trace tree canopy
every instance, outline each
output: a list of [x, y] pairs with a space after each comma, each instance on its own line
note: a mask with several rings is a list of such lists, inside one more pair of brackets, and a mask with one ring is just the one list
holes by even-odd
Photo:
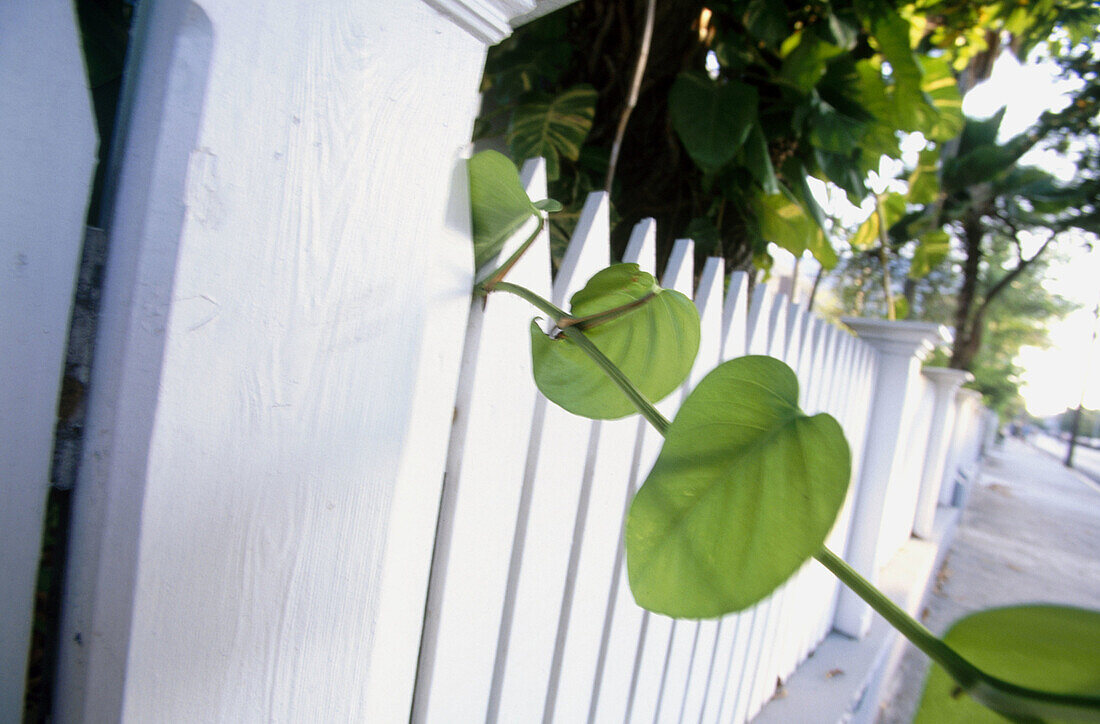
[[[584, 0], [522, 27], [490, 52], [483, 81], [484, 101], [474, 138], [495, 139], [518, 161], [537, 155], [546, 157], [551, 196], [565, 205], [550, 221], [556, 245], [562, 247], [590, 190], [609, 189], [613, 216], [613, 253], [622, 251], [633, 223], [648, 216], [657, 219], [658, 257], [662, 264], [676, 238], [692, 237], [699, 256], [722, 255], [729, 269], [769, 268], [773, 244], [798, 256], [809, 252], [828, 270], [843, 256], [876, 257], [878, 272], [893, 271], [882, 286], [890, 297], [889, 314], [903, 317], [924, 275], [944, 286], [939, 306], [950, 309], [957, 336], [950, 364], [973, 370], [993, 316], [1002, 321], [1012, 304], [994, 312], [996, 300], [1008, 289], [1031, 284], [1042, 256], [1067, 228], [1098, 231], [1100, 47], [1096, 44], [1100, 7], [1088, 0], [956, 2], [952, 0], [712, 0]], [[1012, 139], [1000, 138], [1001, 115], [969, 120], [962, 114], [962, 95], [991, 74], [994, 60], [1005, 51], [1023, 58], [1042, 51], [1079, 84], [1071, 103]], [[811, 189], [813, 178], [831, 185], [857, 205], [873, 198], [875, 211], [856, 233], [839, 241]], [[918, 162], [904, 172], [902, 191], [871, 194], [868, 180], [883, 158], [903, 159], [902, 141], [913, 133], [924, 143]], [[1019, 160], [1037, 144], [1075, 155], [1080, 173], [1069, 185]], [[1047, 242], [1026, 254], [1022, 240], [1037, 235]]]

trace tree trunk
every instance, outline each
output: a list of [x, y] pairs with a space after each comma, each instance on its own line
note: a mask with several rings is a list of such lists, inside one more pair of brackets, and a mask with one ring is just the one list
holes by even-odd
[[955, 320], [955, 336], [950, 364], [951, 368], [969, 370], [980, 347], [983, 318], [984, 314], [976, 313], [976, 299], [982, 253], [982, 242], [985, 230], [980, 211], [975, 209], [968, 212], [963, 221], [963, 239], [966, 249], [966, 259], [964, 265], [962, 285], [959, 292]]

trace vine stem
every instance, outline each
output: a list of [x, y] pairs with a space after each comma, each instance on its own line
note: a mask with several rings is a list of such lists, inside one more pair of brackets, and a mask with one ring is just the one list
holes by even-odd
[[[1100, 697], [1055, 693], [1036, 690], [1016, 685], [988, 674], [972, 664], [891, 600], [841, 558], [823, 545], [814, 557], [915, 646], [943, 668], [959, 686], [960, 690], [990, 709], [1014, 718], [1098, 721], [1097, 713], [1100, 709]], [[632, 402], [641, 414], [665, 438], [671, 424], [608, 357], [574, 324], [561, 329], [562, 333], [576, 343], [609, 377]], [[555, 323], [575, 319], [554, 304], [522, 286], [498, 280], [493, 289], [510, 293], [524, 299], [554, 319]], [[477, 291], [483, 294], [493, 290], [478, 284]]]
[[536, 239], [545, 226], [545, 217], [540, 213], [536, 215], [538, 221], [536, 227], [532, 233], [516, 250], [507, 260], [484, 280], [477, 285], [477, 289], [481, 290], [486, 293], [491, 292], [501, 281], [518, 261]]
[[496, 290], [511, 293], [524, 299], [540, 310], [551, 316], [556, 326], [597, 364], [631, 401], [642, 415], [664, 436], [670, 423], [629, 379], [577, 326], [576, 319], [555, 305], [525, 287], [507, 282], [500, 281], [492, 289], [478, 288], [485, 292]]
[[897, 605], [832, 551], [824, 546], [813, 556], [868, 604], [907, 639], [946, 671], [962, 690], [986, 707], [1014, 718], [1093, 721], [1098, 721], [1097, 709], [1100, 705], [1100, 699], [1093, 696], [1065, 694], [1042, 691], [1016, 685], [993, 676], [976, 667]]
[[845, 561], [823, 545], [814, 557], [918, 648], [946, 670], [965, 690], [984, 675], [979, 670], [960, 656], [924, 626], [913, 618], [862, 576]]
[[664, 437], [667, 433], [670, 423], [616, 365], [601, 352], [584, 334], [581, 330], [575, 327], [568, 327], [562, 330], [563, 334], [575, 342], [599, 366], [631, 401], [646, 420]]

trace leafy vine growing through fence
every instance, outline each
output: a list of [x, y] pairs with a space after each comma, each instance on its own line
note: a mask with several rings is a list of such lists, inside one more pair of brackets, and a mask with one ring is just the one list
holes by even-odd
[[[641, 608], [678, 618], [712, 618], [743, 610], [765, 599], [812, 557], [824, 565], [935, 663], [917, 721], [944, 722], [1008, 718], [1014, 721], [1100, 721], [1100, 612], [1057, 606], [1022, 606], [978, 612], [960, 620], [942, 640], [906, 613], [823, 544], [844, 502], [851, 473], [850, 449], [840, 424], [826, 412], [809, 416], [798, 407], [798, 379], [786, 364], [769, 356], [749, 355], [720, 364], [696, 385], [670, 422], [653, 405], [682, 385], [692, 367], [700, 341], [699, 319], [693, 302], [679, 292], [663, 289], [635, 264], [615, 264], [595, 274], [564, 310], [525, 288], [506, 281], [507, 273], [544, 227], [543, 211], [557, 206], [551, 199], [532, 203], [521, 185], [516, 167], [502, 154], [485, 150], [468, 161], [476, 266], [486, 270], [474, 290], [479, 295], [503, 292], [520, 296], [550, 318], [550, 334], [534, 319], [529, 327], [535, 384], [549, 400], [575, 414], [594, 419], [617, 419], [638, 412], [665, 438], [658, 459], [630, 505], [625, 526], [626, 567], [632, 594]], [[535, 231], [503, 264], [493, 266], [506, 241], [534, 216], [539, 221]]]

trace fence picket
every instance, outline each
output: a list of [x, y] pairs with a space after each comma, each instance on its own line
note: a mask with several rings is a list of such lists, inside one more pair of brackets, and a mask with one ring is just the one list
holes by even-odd
[[[536, 398], [531, 372], [526, 329], [532, 314], [528, 303], [501, 293], [490, 299], [473, 304], [463, 361], [462, 381], [448, 456], [411, 721], [424, 722], [484, 719], [487, 714], [500, 618], [504, 600], [516, 518]], [[548, 233], [544, 231], [509, 274], [509, 279], [545, 296], [550, 294]], [[545, 187], [543, 173], [535, 173], [528, 187], [536, 199]], [[530, 231], [526, 226], [511, 240], [499, 258], [505, 258]]]
[[[585, 681], [574, 683], [574, 676], [565, 676], [567, 669], [563, 669], [562, 683], [559, 689], [559, 702], [572, 701], [587, 702], [587, 721], [626, 721], [632, 694], [631, 686], [636, 674], [636, 658], [644, 632], [643, 623], [644, 611], [634, 603], [627, 579], [622, 541], [622, 523], [620, 519], [608, 604], [592, 693], [587, 697], [584, 692]], [[627, 499], [622, 509], [624, 515], [635, 490], [653, 463], [660, 445], [660, 437], [643, 419], [636, 421], [635, 447], [628, 485]], [[647, 218], [635, 226], [622, 261], [638, 263], [642, 270], [656, 274], [656, 222]], [[559, 721], [581, 721], [581, 719], [565, 719], [568, 710], [563, 707], [559, 712]], [[567, 655], [571, 651], [567, 641]]]
[[[567, 576], [578, 509], [586, 476], [590, 473], [586, 455], [596, 423], [574, 415], [539, 397], [540, 420], [537, 414], [528, 453], [527, 470], [510, 566], [511, 587], [501, 623], [496, 669], [500, 674], [492, 687], [501, 694], [491, 699], [488, 720], [533, 721], [542, 717], [553, 675], [558, 628], [551, 623], [559, 620], [568, 585]], [[594, 193], [587, 198], [574, 234], [554, 280], [552, 300], [563, 308], [571, 295], [583, 287], [588, 278], [609, 264], [609, 201], [606, 193]]]
[[[644, 615], [644, 633], [639, 642], [639, 659], [635, 680], [632, 684], [632, 699], [629, 705], [629, 715], [632, 722], [654, 722], [665, 695], [666, 683], [672, 690], [679, 689], [682, 698], [683, 682], [668, 682], [666, 675], [673, 647], [674, 621], [669, 617], [648, 613]], [[674, 245], [661, 282], [663, 287], [678, 290], [692, 297], [693, 277], [693, 243], [689, 240], [678, 240]], [[671, 420], [683, 396], [674, 393], [657, 406], [663, 414]], [[679, 654], [676, 667], [684, 658], [682, 651], [685, 647], [681, 645], [675, 648]], [[671, 698], [679, 703], [679, 699], [673, 690]], [[660, 442], [655, 440], [655, 452], [659, 450]], [[653, 464], [650, 460], [646, 473]]]
[[[695, 301], [700, 315], [701, 331], [700, 349], [690, 377], [692, 388], [722, 360], [722, 343], [724, 262], [720, 259], [711, 257], [705, 263], [695, 295]], [[702, 715], [714, 661], [714, 656], [719, 630], [719, 619], [703, 620], [698, 623], [692, 660], [686, 682], [687, 686], [682, 706], [682, 711], [679, 721], [698, 721]]]
[[[559, 635], [561, 653], [555, 660], [556, 685], [548, 692], [546, 720], [553, 719], [564, 722], [583, 721], [589, 716], [599, 685], [601, 650], [605, 648], [606, 620], [611, 591], [611, 581], [615, 580], [625, 502], [629, 501], [632, 478], [636, 473], [640, 427], [645, 421], [632, 416], [625, 419], [597, 422], [588, 452], [589, 477], [587, 481], [585, 504], [578, 514], [578, 537], [574, 544], [575, 565], [571, 577], [571, 596], [563, 610], [562, 625]], [[653, 236], [643, 230], [640, 236], [636, 234], [623, 256], [623, 262], [639, 262], [644, 247], [652, 260], [654, 252]], [[620, 694], [625, 696], [626, 686]]]
[[[727, 717], [723, 717], [723, 708], [726, 704], [731, 680], [738, 678], [743, 662], [735, 659], [738, 637], [744, 642], [744, 613], [727, 615], [721, 620], [715, 645], [714, 666], [700, 721], [711, 722], [725, 721]], [[742, 356], [746, 350], [748, 302], [748, 273], [741, 271], [731, 272], [723, 308], [722, 341], [721, 360], [727, 360]]]

